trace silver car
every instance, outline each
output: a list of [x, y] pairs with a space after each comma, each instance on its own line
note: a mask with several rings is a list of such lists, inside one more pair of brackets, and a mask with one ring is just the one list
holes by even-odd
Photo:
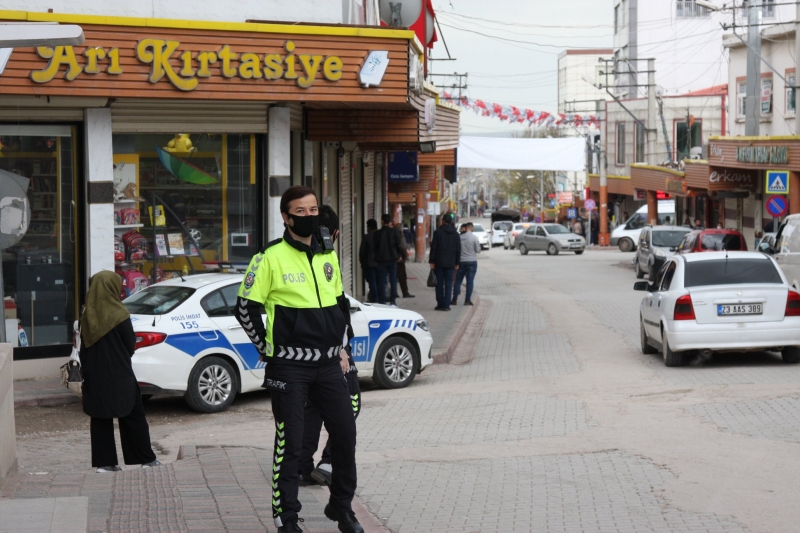
[[515, 245], [523, 256], [530, 251], [544, 251], [549, 255], [556, 255], [560, 252], [573, 252], [578, 255], [582, 254], [586, 245], [585, 239], [581, 236], [573, 233], [562, 225], [554, 223], [548, 224], [532, 224], [523, 232], [518, 233], [515, 239]]
[[646, 273], [653, 282], [660, 269], [675, 252], [682, 239], [692, 229], [688, 227], [660, 225], [658, 226], [646, 226], [640, 234], [637, 246], [635, 267], [637, 278], [642, 279]]

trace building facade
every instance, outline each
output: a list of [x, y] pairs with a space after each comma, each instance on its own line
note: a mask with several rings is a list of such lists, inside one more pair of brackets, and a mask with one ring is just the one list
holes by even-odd
[[[104, 269], [120, 272], [130, 292], [143, 283], [184, 274], [243, 267], [257, 250], [284, 232], [278, 206], [281, 193], [291, 185], [306, 184], [339, 213], [341, 234], [338, 246], [345, 290], [357, 297], [364, 293], [357, 253], [366, 219], [388, 211], [387, 154], [397, 150], [418, 152], [454, 149], [458, 141], [458, 110], [439, 101], [437, 88], [414, 81], [423, 51], [413, 31], [341, 24], [355, 4], [364, 8], [357, 20], [368, 21], [371, 2], [342, 2], [335, 11], [320, 5], [314, 24], [297, 24], [142, 18], [124, 16], [0, 11], [0, 20], [81, 24], [87, 41], [82, 45], [14, 49], [0, 80], [0, 168], [25, 182], [31, 210], [29, 229], [19, 244], [3, 252], [4, 293], [12, 300], [22, 334], [9, 337], [29, 345], [15, 348], [15, 360], [68, 355], [74, 321], [91, 275]], [[254, 9], [251, 14], [203, 12], [208, 17], [252, 19], [262, 12]], [[386, 68], [380, 77], [367, 79], [377, 63]], [[275, 20], [274, 12], [262, 16]]]

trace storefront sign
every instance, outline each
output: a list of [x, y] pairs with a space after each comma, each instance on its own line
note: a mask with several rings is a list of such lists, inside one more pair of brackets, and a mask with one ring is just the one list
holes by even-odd
[[789, 161], [789, 146], [738, 146], [736, 154], [737, 161], [746, 163], [767, 164], [787, 164]]
[[[227, 44], [216, 50], [197, 51], [186, 48], [182, 49], [180, 41], [147, 38], [139, 41], [135, 46], [134, 57], [143, 64], [150, 66], [148, 82], [156, 83], [165, 77], [175, 87], [183, 91], [192, 91], [199, 86], [201, 79], [218, 76], [226, 78], [276, 80], [281, 79], [294, 80], [298, 87], [309, 88], [314, 84], [319, 72], [327, 81], [338, 82], [343, 76], [343, 61], [339, 56], [297, 53], [294, 41], [286, 41], [280, 53], [257, 54], [250, 52], [236, 52]], [[88, 78], [101, 73], [120, 77], [124, 72], [120, 60], [120, 48], [89, 47], [77, 55], [72, 46], [36, 47], [38, 57], [49, 60], [45, 68], [30, 72], [30, 80], [42, 84], [52, 81], [61, 71], [62, 66], [67, 67], [62, 76], [66, 81]]]
[[359, 82], [366, 87], [380, 85], [389, 63], [388, 51], [371, 51], [367, 58], [359, 73]]
[[641, 189], [635, 188], [633, 191], [633, 199], [637, 201], [642, 201], [646, 200], [646, 191], [645, 189]]
[[557, 192], [557, 200], [559, 205], [568, 206], [572, 205], [574, 200], [572, 192]]
[[417, 158], [418, 152], [406, 151], [400, 152], [390, 152], [388, 155], [388, 182], [401, 183], [415, 182], [419, 181], [419, 168]]
[[756, 176], [754, 172], [749, 170], [719, 169], [711, 168], [708, 180], [709, 184], [708, 189], [713, 190], [748, 189], [754, 189], [756, 185]]
[[665, 190], [671, 193], [686, 194], [687, 190], [685, 181], [681, 179], [677, 178], [669, 178], [669, 177], [665, 179]]
[[789, 191], [789, 171], [776, 171], [772, 170], [766, 172], [765, 185], [765, 190], [766, 194], [788, 195]]

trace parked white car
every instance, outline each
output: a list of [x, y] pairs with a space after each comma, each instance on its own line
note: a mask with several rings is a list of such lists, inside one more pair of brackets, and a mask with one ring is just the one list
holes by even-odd
[[[136, 338], [136, 350], [132, 358], [133, 370], [144, 394], [181, 393], [191, 408], [202, 412], [220, 412], [228, 407], [238, 393], [259, 390], [264, 380], [264, 363], [259, 360], [259, 355], [232, 312], [243, 275], [214, 273], [185, 277], [156, 284], [128, 298], [123, 302], [130, 312]], [[350, 296], [351, 320], [355, 335], [351, 343], [353, 358], [359, 371], [372, 377], [383, 388], [396, 388], [408, 386], [417, 374], [432, 363], [431, 352], [432, 340], [427, 321], [418, 313], [393, 307], [361, 303]]]
[[[635, 250], [642, 230], [649, 222], [647, 205], [644, 205], [635, 212], [626, 222], [613, 230], [610, 237], [610, 245], [619, 247], [621, 251], [626, 252]], [[669, 225], [675, 223], [675, 204], [674, 200], [662, 200], [658, 202], [658, 225]]]
[[781, 352], [784, 363], [800, 363], [800, 294], [788, 284], [775, 261], [767, 255], [756, 252], [707, 252], [692, 254], [679, 254], [669, 259], [652, 284], [643, 281], [635, 284], [634, 289], [649, 292], [640, 304], [640, 331], [642, 352], [648, 354], [662, 352], [666, 366], [678, 366], [687, 361], [686, 355], [697, 351], [705, 353], [772, 350]]
[[531, 223], [514, 223], [512, 228], [504, 234], [504, 240], [503, 245], [504, 249], [515, 249], [516, 244], [515, 243], [516, 236], [521, 232], [530, 227]]
[[[478, 239], [480, 245], [482, 249], [487, 250], [491, 247], [489, 234], [482, 224], [477, 223], [473, 223], [473, 232]], [[457, 224], [457, 231], [459, 231], [462, 224]]]
[[800, 290], [800, 215], [788, 215], [781, 225], [768, 250], [773, 253], [773, 257], [778, 263], [789, 284], [793, 286], [796, 290]]
[[504, 244], [504, 239], [507, 232], [513, 228], [514, 223], [510, 221], [498, 221], [493, 223], [491, 233], [491, 247], [502, 245]]

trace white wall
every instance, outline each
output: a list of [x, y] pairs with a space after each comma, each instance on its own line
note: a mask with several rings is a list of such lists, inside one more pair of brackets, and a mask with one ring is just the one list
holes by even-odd
[[602, 67], [604, 63], [599, 62], [599, 58], [610, 59], [612, 55], [588, 54], [569, 54], [563, 51], [558, 60], [558, 113], [571, 112], [575, 109], [579, 114], [595, 114], [595, 111], [583, 112], [593, 108], [591, 103], [586, 102], [577, 104], [565, 111], [565, 102], [593, 100], [610, 100], [611, 98], [605, 90], [600, 90], [584, 80], [584, 76], [595, 83], [605, 83], [605, 78], [598, 79], [598, 67]]
[[29, 0], [0, 0], [0, 9], [45, 12], [51, 8], [57, 13], [115, 16], [242, 22], [247, 20], [294, 21], [325, 23], [342, 23], [347, 7], [352, 3], [348, 0], [238, 0], [234, 2], [212, 1], [177, 2], [172, 0]]
[[[761, 67], [762, 80], [765, 75], [772, 75], [773, 93], [773, 114], [762, 115], [759, 125], [759, 135], [796, 135], [795, 113], [786, 111], [786, 85], [784, 81], [762, 62]], [[728, 80], [729, 92], [731, 96], [729, 106], [729, 124], [728, 129], [730, 135], [745, 135], [745, 122], [744, 117], [739, 117], [736, 96], [739, 83], [744, 83], [746, 76], [746, 63], [747, 49], [743, 46], [737, 46], [730, 49], [730, 59]], [[782, 75], [788, 79], [787, 69], [795, 68], [793, 34], [780, 36], [772, 36], [767, 33], [766, 38], [762, 39], [762, 56]], [[728, 39], [730, 43], [738, 42]]]

